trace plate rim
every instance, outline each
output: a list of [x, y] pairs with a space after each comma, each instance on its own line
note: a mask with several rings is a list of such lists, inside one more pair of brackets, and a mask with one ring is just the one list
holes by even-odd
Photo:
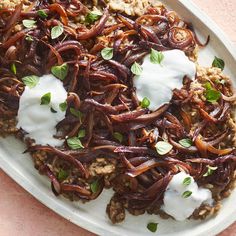
[[[65, 219], [80, 227], [93, 233], [100, 235], [120, 235], [112, 231], [104, 229], [101, 225], [99, 225], [92, 223], [80, 216], [79, 215], [80, 221], [79, 225], [74, 218], [69, 216], [70, 212], [66, 208], [59, 204], [51, 198], [45, 193], [40, 191], [29, 181], [22, 175], [14, 171], [14, 167], [11, 167], [9, 163], [0, 158], [0, 167], [8, 176], [25, 190], [38, 201]], [[204, 12], [194, 3], [190, 0], [178, 0], [179, 3], [196, 17], [206, 26], [211, 30], [222, 43], [226, 48], [228, 52], [234, 59], [236, 62], [236, 48], [233, 44], [229, 38], [221, 28]], [[219, 233], [236, 221], [235, 211], [228, 215], [221, 221], [222, 223], [217, 225], [217, 227], [211, 228], [202, 232], [195, 234], [200, 236], [202, 233], [210, 235], [215, 235]], [[57, 208], [57, 210], [54, 209]]]

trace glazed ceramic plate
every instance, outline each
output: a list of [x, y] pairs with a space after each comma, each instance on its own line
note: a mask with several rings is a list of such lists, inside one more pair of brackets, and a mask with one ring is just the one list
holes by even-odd
[[[10, 137], [6, 139], [0, 139], [0, 167], [20, 185], [41, 202], [68, 220], [84, 228], [100, 235], [123, 235], [135, 236], [146, 235], [155, 235], [147, 230], [146, 226], [149, 221], [159, 222], [157, 235], [176, 236], [214, 235], [228, 226], [236, 220], [236, 210], [235, 206], [236, 196], [235, 190], [230, 197], [223, 202], [223, 207], [216, 217], [203, 221], [194, 221], [188, 220], [184, 222], [177, 222], [173, 220], [161, 220], [158, 216], [152, 215], [132, 216], [128, 214], [124, 223], [116, 225], [111, 224], [105, 212], [106, 206], [112, 194], [112, 191], [104, 191], [102, 195], [97, 200], [84, 204], [74, 203], [60, 197], [56, 198], [51, 191], [48, 180], [44, 177], [39, 175], [37, 171], [34, 169], [33, 164], [29, 155], [21, 154], [25, 149], [24, 145], [16, 139]], [[221, 30], [189, 0], [163, 0], [164, 4], [174, 10], [186, 20], [193, 23], [195, 28], [202, 39], [206, 39], [207, 35], [211, 36], [210, 44], [205, 49], [200, 52], [200, 65], [210, 66], [215, 55], [223, 58], [226, 64], [225, 73], [235, 79], [236, 77], [236, 52], [234, 48]]]

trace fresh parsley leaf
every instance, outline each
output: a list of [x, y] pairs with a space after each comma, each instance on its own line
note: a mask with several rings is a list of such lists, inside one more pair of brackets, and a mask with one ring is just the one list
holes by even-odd
[[43, 10], [38, 10], [37, 14], [42, 18], [43, 18], [43, 19], [48, 17], [47, 13]]
[[78, 134], [78, 138], [82, 138], [85, 137], [86, 133], [85, 134], [85, 129], [81, 129]]
[[22, 21], [23, 25], [27, 28], [32, 28], [36, 26], [36, 22], [37, 21], [33, 20], [26, 19]]
[[131, 72], [136, 75], [141, 75], [141, 74], [143, 70], [141, 66], [141, 65], [136, 62], [134, 62], [134, 63], [131, 67]]
[[58, 173], [58, 180], [61, 181], [65, 180], [69, 175], [70, 174], [66, 171], [62, 169], [60, 169]]
[[59, 107], [62, 112], [66, 111], [67, 109], [67, 102], [66, 101], [64, 102], [59, 104]]
[[96, 21], [100, 18], [102, 14], [98, 12], [92, 11], [88, 13], [85, 18], [85, 23], [90, 24], [94, 23]]
[[185, 191], [182, 195], [183, 198], [187, 198], [191, 196], [192, 195], [192, 191]]
[[123, 139], [123, 135], [122, 134], [118, 132], [114, 132], [113, 135], [113, 137], [121, 143], [122, 143]]
[[145, 96], [141, 102], [141, 107], [144, 108], [148, 108], [150, 104], [150, 100], [146, 97]]
[[64, 31], [64, 30], [63, 26], [59, 25], [58, 26], [54, 26], [51, 30], [51, 38], [54, 39], [59, 38], [57, 37], [61, 36]]
[[205, 85], [205, 94], [204, 94], [208, 102], [214, 103], [218, 101], [221, 96], [221, 93], [218, 91], [212, 88], [211, 84], [208, 81]]
[[192, 146], [192, 140], [187, 138], [185, 139], [183, 139], [179, 140], [179, 143], [184, 147], [188, 148]]
[[158, 223], [155, 223], [151, 222], [147, 224], [147, 229], [152, 232], [153, 232], [153, 233], [157, 231]]
[[11, 66], [11, 71], [14, 72], [12, 73], [16, 75], [17, 71], [17, 69], [15, 63], [12, 63]]
[[186, 177], [183, 181], [183, 185], [187, 186], [191, 184], [191, 177]]
[[79, 138], [77, 137], [71, 137], [73, 138], [69, 138], [67, 139], [67, 143], [70, 148], [74, 150], [84, 148], [84, 147], [81, 142]]
[[219, 69], [224, 70], [225, 64], [224, 60], [222, 60], [222, 59], [215, 56], [213, 62], [212, 61], [212, 66], [214, 67], [221, 68]]
[[99, 183], [98, 179], [94, 181], [90, 184], [90, 188], [93, 193], [96, 193], [98, 191], [99, 187]]
[[160, 141], [156, 143], [155, 147], [158, 154], [163, 155], [164, 155], [171, 151], [173, 147], [170, 143], [164, 141]]
[[218, 167], [209, 166], [208, 164], [207, 169], [208, 167], [207, 172], [202, 176], [206, 177], [212, 175], [214, 171], [218, 169]]
[[68, 66], [65, 62], [64, 64], [57, 66], [53, 66], [51, 69], [52, 74], [56, 77], [61, 80], [64, 80], [66, 77], [67, 76], [69, 67]]
[[113, 48], [105, 47], [107, 48], [102, 49], [101, 53], [102, 57], [104, 60], [108, 60], [112, 59], [113, 55]]
[[164, 54], [163, 53], [158, 51], [154, 49], [151, 49], [150, 57], [150, 61], [154, 64], [161, 64], [161, 62], [162, 62], [164, 58]]
[[40, 105], [46, 105], [50, 104], [51, 100], [51, 93], [50, 92], [45, 94], [41, 97], [41, 101]]
[[34, 75], [30, 75], [32, 76], [27, 76], [22, 78], [23, 83], [30, 88], [34, 88], [38, 83], [39, 81], [39, 77]]

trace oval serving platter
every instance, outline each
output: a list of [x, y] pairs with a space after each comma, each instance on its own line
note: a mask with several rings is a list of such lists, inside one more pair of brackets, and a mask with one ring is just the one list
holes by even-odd
[[[111, 235], [117, 236], [124, 235], [134, 236], [149, 235], [155, 235], [147, 230], [146, 226], [148, 222], [154, 221], [159, 223], [158, 228], [157, 235], [168, 236], [185, 236], [189, 235], [193, 236], [202, 235], [215, 235], [227, 227], [236, 220], [236, 209], [233, 207], [236, 199], [236, 190], [232, 192], [231, 196], [223, 201], [222, 208], [217, 216], [203, 221], [196, 221], [188, 220], [184, 222], [177, 222], [173, 220], [164, 220], [157, 216], [151, 215], [131, 216], [128, 212], [124, 223], [115, 225], [111, 224], [105, 212], [106, 206], [112, 194], [112, 191], [105, 190], [97, 200], [84, 204], [76, 202], [71, 202], [61, 197], [56, 198], [51, 191], [48, 180], [39, 174], [34, 168], [30, 156], [26, 154], [22, 154], [26, 147], [19, 141], [11, 137], [4, 139], [0, 138], [0, 167], [13, 179], [42, 203], [63, 217], [80, 226], [97, 234], [106, 236]], [[204, 49], [200, 51], [199, 58], [200, 65], [210, 66], [215, 55], [223, 58], [226, 64], [225, 74], [229, 75], [236, 86], [236, 50], [218, 26], [195, 6], [190, 0], [164, 0], [163, 3], [168, 7], [174, 10], [187, 21], [192, 22], [200, 39], [205, 39], [209, 34], [211, 38], [209, 45]]]

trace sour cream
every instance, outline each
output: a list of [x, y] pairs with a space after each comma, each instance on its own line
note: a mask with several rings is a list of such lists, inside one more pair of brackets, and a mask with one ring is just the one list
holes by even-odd
[[[67, 95], [67, 91], [65, 90], [61, 81], [52, 75], [45, 75], [40, 77], [39, 81], [34, 88], [30, 88], [26, 86], [24, 91], [20, 98], [18, 114], [17, 118], [18, 122], [17, 127], [22, 129], [27, 132], [26, 138], [27, 137], [35, 140], [36, 144], [56, 146], [59, 146], [63, 144], [64, 140], [60, 140], [53, 137], [56, 133], [56, 126], [59, 122], [65, 118], [65, 111], [61, 111], [58, 105], [66, 101]], [[41, 97], [47, 93], [51, 93], [51, 99], [50, 104], [46, 105], [40, 105], [41, 101]], [[53, 113], [52, 109], [57, 112]]]
[[133, 80], [134, 85], [138, 99], [141, 101], [146, 97], [149, 99], [150, 103], [149, 110], [155, 110], [164, 104], [169, 102], [172, 97], [172, 90], [176, 88], [176, 89], [180, 89], [183, 85], [183, 79], [186, 74], [191, 80], [195, 79], [196, 69], [195, 63], [191, 62], [182, 50], [171, 50], [169, 51], [163, 51], [164, 58], [160, 64], [153, 64], [150, 60], [150, 55], [146, 56], [142, 65], [143, 70], [140, 76], [135, 76]]
[[[199, 208], [203, 202], [211, 205], [213, 201], [211, 191], [207, 189], [199, 187], [192, 177], [184, 172], [181, 172], [173, 176], [172, 180], [170, 181], [164, 194], [164, 204], [161, 209], [166, 212], [166, 213], [174, 218], [178, 221], [182, 221], [186, 219], [191, 216], [195, 209]], [[191, 181], [189, 185], [184, 185], [183, 182], [187, 177], [190, 177]], [[184, 199], [183, 194], [187, 191], [192, 194]]]

